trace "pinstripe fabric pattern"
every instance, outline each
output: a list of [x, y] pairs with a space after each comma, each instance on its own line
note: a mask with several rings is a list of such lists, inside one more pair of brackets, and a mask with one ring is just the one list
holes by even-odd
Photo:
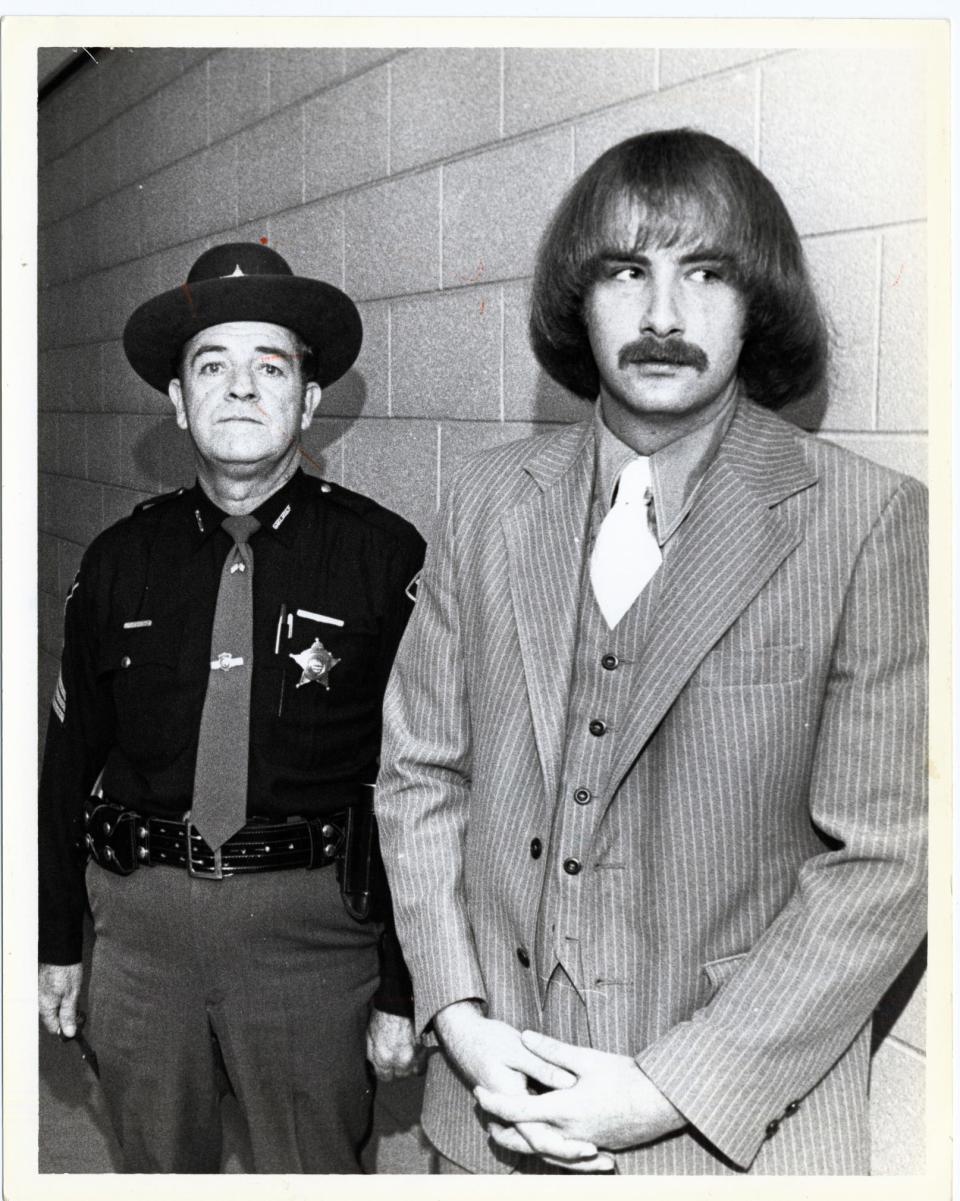
[[[620, 1171], [641, 1173], [850, 1173], [868, 1170], [865, 1102], [870, 1012], [922, 936], [925, 893], [925, 491], [920, 485], [801, 433], [771, 414], [743, 401], [661, 572], [660, 593], [596, 805], [597, 817], [581, 876], [580, 935], [591, 1041], [601, 1049], [630, 1053], [696, 1128], [618, 1157]], [[522, 1028], [541, 1021], [535, 974], [517, 961], [517, 947], [534, 948], [544, 864], [529, 857], [529, 833], [548, 829], [558, 794], [592, 465], [590, 424], [490, 451], [464, 468], [443, 511], [387, 695], [384, 758], [377, 803], [401, 939], [413, 973], [421, 1028], [444, 1005], [469, 995], [484, 999], [491, 1014]], [[516, 1161], [489, 1148], [467, 1087], [438, 1055], [430, 1062], [424, 1128], [444, 1154], [475, 1171], [508, 1171]]]

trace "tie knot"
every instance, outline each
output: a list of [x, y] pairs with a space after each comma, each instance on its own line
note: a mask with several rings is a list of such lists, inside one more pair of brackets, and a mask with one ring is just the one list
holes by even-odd
[[238, 545], [246, 544], [252, 535], [260, 526], [258, 519], [251, 514], [228, 516], [222, 523], [223, 527]]
[[618, 479], [617, 488], [616, 503], [645, 503], [650, 500], [651, 480], [650, 458], [645, 456], [639, 456], [628, 463], [622, 470]]

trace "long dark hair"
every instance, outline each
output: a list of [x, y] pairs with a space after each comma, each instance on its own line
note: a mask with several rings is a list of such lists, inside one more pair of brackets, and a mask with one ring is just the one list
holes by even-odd
[[597, 277], [601, 255], [692, 242], [723, 256], [746, 302], [745, 337], [737, 375], [750, 398], [774, 410], [814, 390], [824, 379], [828, 340], [825, 322], [813, 291], [799, 238], [781, 199], [770, 182], [743, 154], [714, 136], [688, 129], [649, 132], [623, 141], [602, 154], [575, 183], [561, 203], [540, 244], [533, 283], [530, 334], [536, 359], [553, 378], [582, 398], [596, 399], [600, 383], [582, 315], [584, 295]]

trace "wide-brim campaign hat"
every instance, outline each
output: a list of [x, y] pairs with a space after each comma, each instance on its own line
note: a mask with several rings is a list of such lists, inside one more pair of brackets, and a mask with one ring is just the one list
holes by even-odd
[[123, 346], [131, 366], [147, 382], [165, 394], [171, 379], [179, 375], [179, 355], [184, 344], [204, 329], [229, 322], [248, 321], [278, 325], [296, 332], [312, 351], [312, 368], [307, 375], [323, 387], [343, 376], [357, 358], [362, 340], [362, 322], [354, 303], [338, 288], [323, 281], [294, 275], [286, 260], [273, 249], [256, 242], [234, 242], [210, 248], [195, 261], [185, 283], [139, 305], [124, 327]]

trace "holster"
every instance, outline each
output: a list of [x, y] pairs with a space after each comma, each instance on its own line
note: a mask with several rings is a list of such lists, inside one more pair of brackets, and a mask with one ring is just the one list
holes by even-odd
[[358, 922], [382, 918], [383, 899], [387, 894], [387, 882], [380, 852], [376, 821], [370, 802], [353, 805], [348, 809], [342, 857], [337, 861], [337, 870], [343, 904], [347, 913]]

